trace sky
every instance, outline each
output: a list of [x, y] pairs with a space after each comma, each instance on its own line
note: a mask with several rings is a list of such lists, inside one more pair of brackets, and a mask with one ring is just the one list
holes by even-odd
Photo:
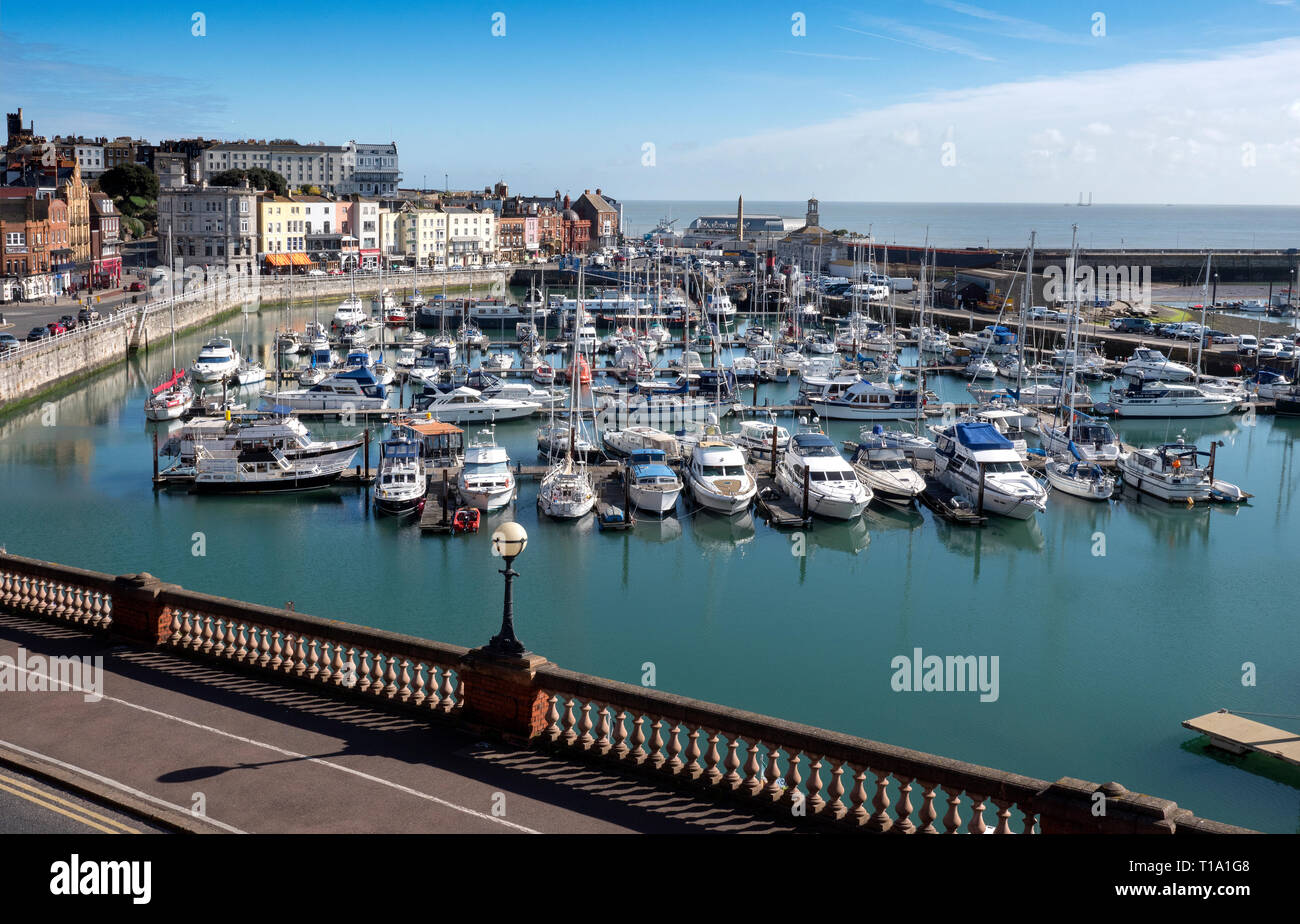
[[1089, 191], [1098, 203], [1300, 204], [1300, 0], [985, 2], [875, 0], [870, 4], [738, 2], [548, 3], [493, 0], [483, 3], [316, 2], [298, 5], [197, 0], [114, 5], [66, 0], [54, 25], [39, 3], [0, 6], [0, 95], [8, 112], [21, 105], [40, 134], [130, 135], [154, 141], [172, 137], [292, 138], [301, 142], [396, 141], [406, 186], [478, 188], [504, 179], [512, 190], [536, 194], [601, 188], [621, 199], [725, 199], [974, 202], [1065, 202]]

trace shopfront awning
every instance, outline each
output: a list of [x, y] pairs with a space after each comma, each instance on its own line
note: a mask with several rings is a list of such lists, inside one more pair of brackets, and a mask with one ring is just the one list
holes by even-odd
[[313, 265], [313, 261], [304, 253], [295, 252], [288, 255], [291, 259], [292, 265], [299, 266], [309, 266]]
[[281, 253], [270, 253], [266, 255], [266, 263], [271, 266], [279, 266], [281, 267], [290, 265], [289, 255]]

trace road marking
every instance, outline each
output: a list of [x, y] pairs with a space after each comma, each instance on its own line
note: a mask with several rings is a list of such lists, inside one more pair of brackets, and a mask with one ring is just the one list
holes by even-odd
[[82, 816], [68, 811], [52, 803], [36, 797], [19, 789], [10, 787], [0, 782], [0, 791], [8, 792], [33, 804], [78, 822], [103, 833], [112, 834], [119, 834], [123, 832], [96, 823]]
[[0, 785], [7, 784], [21, 788], [41, 798], [58, 803], [83, 814], [128, 833], [138, 834], [140, 831], [91, 810], [85, 807], [59, 797], [18, 779], [0, 774]]
[[[130, 708], [271, 751], [284, 756], [325, 766], [402, 792], [468, 815], [528, 834], [540, 834], [541, 832], [490, 814], [484, 813], [380, 777], [320, 758], [298, 753], [273, 745], [108, 695], [97, 694], [103, 700], [114, 702]], [[83, 773], [154, 802], [182, 812], [188, 810], [92, 773], [32, 752], [0, 740], [0, 746], [7, 746]], [[68, 681], [46, 677], [47, 682], [55, 682], [75, 692], [90, 692]], [[204, 816], [200, 816], [218, 826], [236, 833], [246, 833]], [[30, 673], [25, 667], [14, 665], [17, 670]]]

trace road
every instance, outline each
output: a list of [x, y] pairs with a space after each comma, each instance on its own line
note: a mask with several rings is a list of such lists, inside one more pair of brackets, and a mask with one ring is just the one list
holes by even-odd
[[166, 833], [165, 829], [125, 814], [115, 808], [97, 803], [52, 786], [37, 778], [0, 765], [0, 834], [115, 834]]

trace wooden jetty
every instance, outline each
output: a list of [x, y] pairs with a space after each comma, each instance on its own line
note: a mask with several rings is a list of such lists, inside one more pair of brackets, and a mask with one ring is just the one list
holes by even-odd
[[[602, 530], [623, 530], [633, 527], [636, 521], [628, 492], [627, 471], [623, 466], [617, 466], [614, 471], [608, 473], [595, 482], [597, 498], [595, 507], [599, 526]], [[610, 466], [601, 466], [602, 470]]]
[[984, 526], [987, 522], [987, 517], [978, 513], [973, 507], [956, 504], [960, 496], [943, 485], [934, 475], [925, 475], [926, 488], [920, 495], [921, 501], [936, 514], [957, 525], [972, 526]]
[[1266, 754], [1300, 767], [1300, 736], [1295, 733], [1265, 725], [1232, 713], [1224, 708], [1214, 712], [1186, 720], [1181, 723], [1183, 727], [1207, 735], [1212, 746], [1236, 754], [1255, 752]]
[[453, 512], [461, 505], [456, 486], [461, 469], [457, 467], [444, 467], [434, 471], [430, 476], [425, 498], [425, 505], [419, 521], [419, 527], [422, 532], [443, 533], [451, 533]]
[[779, 529], [790, 529], [805, 528], [811, 525], [812, 519], [804, 505], [786, 496], [776, 485], [774, 478], [768, 474], [753, 472], [758, 488], [755, 503], [760, 515], [773, 527]]

